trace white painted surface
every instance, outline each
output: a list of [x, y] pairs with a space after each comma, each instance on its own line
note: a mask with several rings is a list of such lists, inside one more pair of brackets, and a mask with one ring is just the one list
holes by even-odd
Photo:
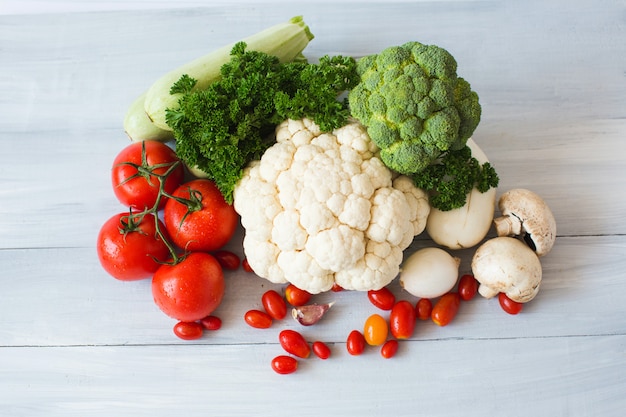
[[[0, 300], [0, 416], [386, 416], [621, 416], [626, 406], [626, 222], [622, 221], [626, 206], [626, 6], [624, 1], [537, 1], [301, 2], [101, 1], [4, 1], [0, 3], [0, 252], [2, 292]], [[373, 309], [363, 293], [331, 293], [318, 299], [338, 301], [326, 320], [303, 333], [332, 343], [333, 357], [326, 361], [308, 359], [296, 374], [282, 377], [271, 372], [268, 361], [282, 351], [276, 340], [279, 329], [298, 326], [289, 319], [265, 331], [249, 329], [241, 317], [247, 309], [259, 306], [261, 292], [276, 286], [242, 273], [228, 276], [227, 298], [217, 312], [224, 321], [224, 328], [195, 342], [180, 341], [171, 334], [172, 322], [152, 304], [148, 282], [122, 283], [109, 278], [96, 261], [94, 242], [99, 227], [110, 215], [123, 210], [110, 191], [108, 174], [113, 157], [127, 143], [121, 121], [129, 103], [164, 71], [217, 47], [301, 13], [317, 37], [306, 50], [309, 57], [340, 53], [360, 56], [410, 39], [439, 44], [452, 52], [459, 62], [459, 71], [480, 94], [484, 117], [474, 137], [501, 174], [501, 189], [528, 187], [544, 196], [558, 219], [558, 238], [555, 250], [543, 259], [544, 284], [538, 297], [518, 316], [505, 315], [494, 300], [477, 299], [464, 305], [456, 321], [445, 329], [421, 322], [412, 340], [402, 343], [398, 357], [385, 362], [373, 348], [360, 358], [347, 355], [343, 343], [349, 331], [360, 326]], [[416, 240], [411, 250], [431, 243], [424, 235]], [[459, 253], [467, 271], [471, 249]], [[230, 248], [239, 251], [239, 235]], [[398, 297], [410, 298], [395, 285]]]

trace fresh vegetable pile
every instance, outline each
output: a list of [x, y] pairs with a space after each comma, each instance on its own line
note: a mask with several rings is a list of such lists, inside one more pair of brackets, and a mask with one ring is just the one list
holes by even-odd
[[[297, 17], [224, 47], [164, 75], [129, 107], [123, 126], [132, 141], [113, 161], [111, 180], [115, 196], [127, 209], [106, 221], [98, 234], [97, 251], [104, 270], [121, 281], [151, 279], [154, 303], [176, 321], [172, 332], [181, 339], [192, 340], [221, 327], [221, 319], [213, 314], [223, 299], [226, 273], [240, 269], [283, 286], [283, 293], [270, 289], [260, 296], [263, 309], [249, 309], [241, 318], [253, 328], [266, 329], [290, 316], [306, 328], [320, 321], [334, 304], [315, 304], [314, 295], [330, 291], [360, 290], [378, 310], [346, 336], [346, 350], [354, 356], [375, 345], [384, 359], [395, 356], [401, 341], [412, 337], [417, 321], [430, 320], [441, 327], [450, 324], [462, 304], [478, 295], [498, 298], [504, 311], [517, 315], [537, 294], [541, 281], [541, 258], [551, 250], [556, 236], [556, 221], [541, 197], [526, 189], [507, 190], [496, 203], [498, 175], [472, 136], [482, 116], [478, 95], [457, 72], [457, 62], [446, 49], [413, 41], [358, 59], [347, 56], [322, 56], [317, 63], [308, 62], [302, 53], [314, 36], [301, 17]], [[277, 338], [284, 351], [270, 363], [279, 374], [292, 373], [311, 352], [322, 360], [331, 357], [331, 344], [318, 339], [310, 343], [301, 332], [285, 328]], [[461, 273], [454, 250], [475, 247], [471, 273]], [[425, 230], [435, 244], [405, 257], [405, 249]], [[244, 229], [243, 258], [225, 248], [241, 223]], [[393, 294], [388, 285], [397, 277], [404, 294]], [[498, 237], [486, 239], [493, 226]], [[494, 219], [497, 205], [502, 216]]]

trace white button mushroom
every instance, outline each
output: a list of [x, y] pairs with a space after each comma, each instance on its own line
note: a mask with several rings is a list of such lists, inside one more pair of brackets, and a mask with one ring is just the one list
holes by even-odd
[[538, 292], [542, 277], [542, 268], [538, 257], [532, 249], [517, 238], [504, 236], [489, 239], [476, 250], [471, 263], [472, 272], [479, 283], [479, 293], [486, 298], [491, 298], [503, 291], [511, 300], [522, 303], [532, 300]]
[[527, 189], [520, 188], [507, 191], [499, 198], [498, 205], [502, 215], [495, 219], [494, 223], [498, 236], [521, 236], [530, 247], [539, 256], [544, 256], [552, 249], [556, 236], [556, 222], [552, 212], [543, 199], [535, 193]]
[[400, 275], [400, 285], [408, 292], [414, 296], [421, 298], [436, 298], [446, 293], [452, 289], [458, 280], [460, 259], [452, 256], [444, 250], [436, 247], [427, 247], [419, 250], [410, 255], [402, 265]]

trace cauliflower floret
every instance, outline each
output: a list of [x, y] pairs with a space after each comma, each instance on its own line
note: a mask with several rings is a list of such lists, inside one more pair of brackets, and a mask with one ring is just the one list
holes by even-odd
[[366, 290], [383, 288], [398, 275], [403, 253], [415, 236], [423, 232], [430, 209], [427, 194], [414, 186], [408, 177], [394, 175], [378, 158], [379, 150], [370, 139], [364, 126], [355, 120], [330, 133], [324, 133], [309, 119], [284, 121], [276, 130], [276, 143], [266, 151], [260, 160], [249, 164], [234, 191], [234, 208], [240, 214], [245, 233], [243, 244], [247, 260], [256, 274], [275, 283], [289, 282], [313, 294], [330, 290], [335, 283], [348, 290]]

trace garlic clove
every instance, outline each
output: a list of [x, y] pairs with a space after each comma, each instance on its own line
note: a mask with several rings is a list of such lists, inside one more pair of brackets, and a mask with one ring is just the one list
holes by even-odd
[[335, 303], [333, 302], [325, 304], [315, 304], [307, 305], [296, 307], [292, 309], [292, 317], [302, 325], [309, 326], [317, 323], [332, 306]]

